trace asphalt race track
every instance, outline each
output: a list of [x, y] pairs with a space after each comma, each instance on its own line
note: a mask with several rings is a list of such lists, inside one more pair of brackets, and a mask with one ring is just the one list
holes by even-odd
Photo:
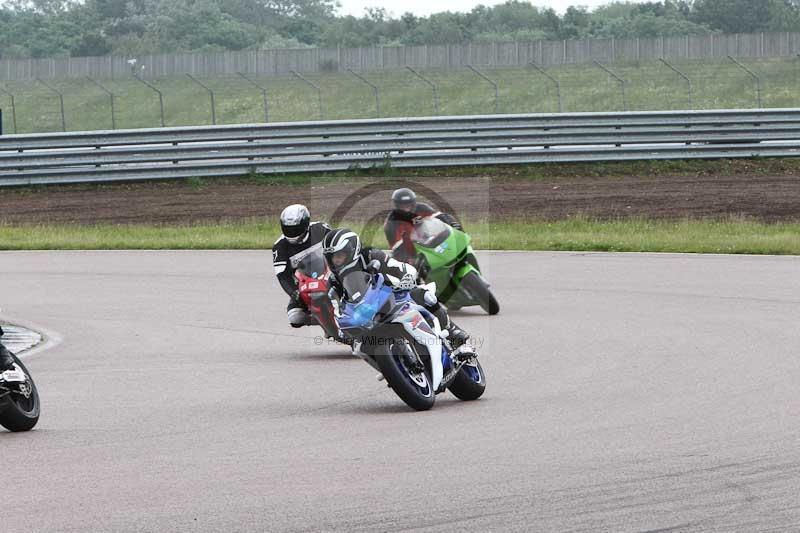
[[285, 298], [273, 279], [269, 252], [25, 252], [0, 254], [2, 318], [39, 326], [61, 342], [26, 359], [42, 395], [43, 413], [38, 429], [28, 434], [0, 433], [4, 497], [0, 530], [7, 531], [435, 530], [620, 531], [778, 531], [800, 530], [800, 258], [566, 253], [490, 253], [480, 257], [502, 305], [501, 315], [489, 319], [477, 310], [460, 311], [455, 318], [477, 338], [489, 383], [484, 399], [464, 404], [445, 393], [431, 412], [413, 413], [375, 377], [375, 372], [340, 346], [315, 345], [316, 328], [290, 329], [285, 321]]

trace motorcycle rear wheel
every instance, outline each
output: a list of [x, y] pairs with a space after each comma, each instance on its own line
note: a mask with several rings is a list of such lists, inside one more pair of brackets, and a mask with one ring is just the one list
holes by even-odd
[[471, 362], [466, 364], [459, 370], [450, 386], [448, 387], [451, 393], [462, 401], [471, 401], [476, 400], [482, 396], [485, 391], [486, 385], [485, 375], [481, 366], [478, 360], [475, 359]]

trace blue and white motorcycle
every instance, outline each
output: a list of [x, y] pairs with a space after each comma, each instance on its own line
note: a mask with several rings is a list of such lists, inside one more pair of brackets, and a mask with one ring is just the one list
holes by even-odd
[[436, 395], [448, 389], [458, 398], [466, 401], [478, 399], [484, 392], [486, 384], [485, 375], [473, 349], [464, 347], [451, 351], [443, 339], [444, 335], [436, 317], [412, 300], [408, 291], [397, 290], [385, 285], [383, 276], [358, 271], [346, 275], [342, 284], [350, 299], [344, 302], [338, 314], [338, 325], [344, 337], [353, 341], [354, 352], [381, 373], [382, 377], [403, 401], [415, 410], [429, 410], [434, 404]]

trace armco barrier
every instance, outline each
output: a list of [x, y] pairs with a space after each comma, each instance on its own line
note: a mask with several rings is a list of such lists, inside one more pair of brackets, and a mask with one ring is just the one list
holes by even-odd
[[252, 172], [264, 173], [323, 172], [374, 167], [412, 168], [568, 162], [769, 157], [794, 157], [800, 155], [800, 109], [739, 110], [505, 115], [330, 121], [14, 135], [0, 137], [0, 186], [245, 175]]

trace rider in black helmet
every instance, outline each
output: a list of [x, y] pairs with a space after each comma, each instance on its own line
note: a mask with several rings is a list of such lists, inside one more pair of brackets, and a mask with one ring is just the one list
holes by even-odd
[[290, 298], [287, 308], [287, 314], [290, 325], [296, 328], [316, 323], [310, 315], [306, 306], [299, 297], [297, 282], [294, 276], [295, 267], [292, 260], [298, 254], [314, 246], [321, 246], [321, 242], [330, 229], [327, 224], [320, 222], [311, 222], [310, 212], [304, 205], [294, 204], [285, 208], [280, 216], [282, 235], [274, 244], [272, 248], [274, 271], [282, 288]]
[[462, 345], [470, 338], [467, 333], [450, 320], [445, 308], [439, 302], [435, 294], [417, 285], [417, 271], [413, 266], [396, 260], [381, 250], [369, 247], [362, 247], [360, 237], [354, 232], [348, 229], [332, 229], [323, 240], [323, 251], [325, 259], [333, 275], [332, 286], [341, 297], [352, 297], [345, 293], [342, 283], [345, 276], [354, 271], [363, 271], [383, 274], [386, 284], [395, 288], [409, 290], [412, 298], [417, 304], [423, 306], [436, 316], [442, 329], [448, 331], [448, 339], [454, 349]]
[[427, 217], [435, 217], [456, 229], [463, 230], [462, 226], [454, 216], [435, 210], [426, 203], [418, 202], [414, 191], [408, 188], [401, 188], [394, 191], [392, 195], [392, 210], [389, 214], [384, 224], [384, 229], [386, 237], [394, 257], [401, 261], [408, 262], [413, 262], [415, 254], [414, 246], [409, 237], [413, 229], [413, 223], [415, 219]]

